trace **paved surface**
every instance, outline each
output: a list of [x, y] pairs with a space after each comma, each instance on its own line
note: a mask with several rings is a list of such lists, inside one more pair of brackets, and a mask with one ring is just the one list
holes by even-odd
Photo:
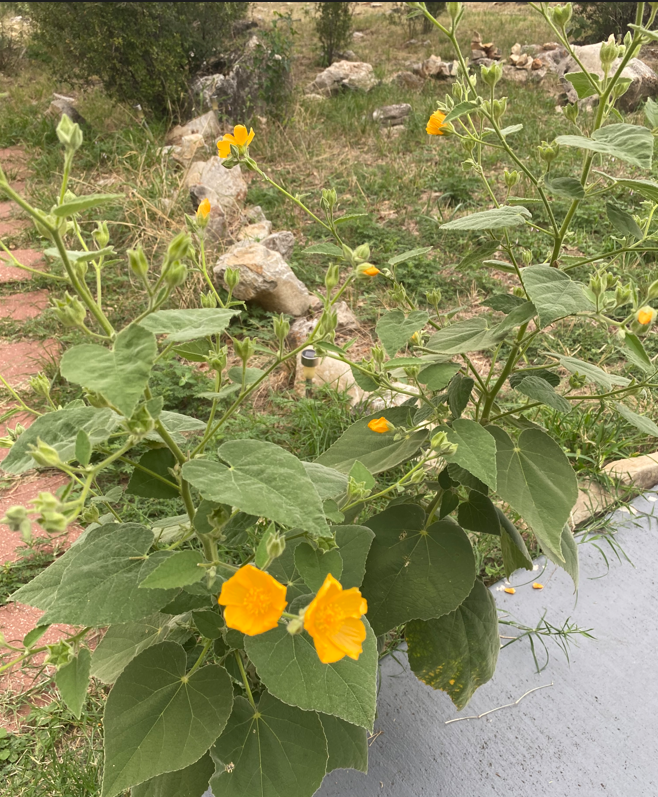
[[[512, 613], [517, 621], [534, 627], [546, 610], [546, 619], [556, 626], [569, 617], [582, 628], [591, 628], [596, 640], [583, 639], [570, 649], [571, 664], [550, 640], [549, 666], [537, 675], [527, 639], [502, 650], [494, 679], [478, 690], [468, 707], [458, 713], [447, 696], [424, 685], [408, 670], [405, 654], [384, 661], [375, 735], [371, 741], [369, 774], [338, 770], [329, 775], [315, 797], [534, 797], [539, 796], [564, 797], [604, 795], [611, 797], [656, 797], [658, 793], [658, 626], [656, 619], [658, 584], [655, 563], [658, 558], [658, 492], [650, 492], [632, 502], [639, 514], [615, 513], [616, 536], [634, 565], [612, 558], [610, 572], [593, 542], [580, 545], [581, 579], [577, 600], [569, 577], [551, 563], [538, 579], [546, 586], [540, 591], [531, 590], [532, 574], [520, 570], [512, 580], [518, 590], [513, 597], [502, 592], [502, 585], [493, 586], [498, 606]], [[516, 700], [530, 689], [552, 683], [550, 687], [529, 694], [518, 704], [482, 718], [444, 724], [455, 717], [477, 715]], [[501, 626], [501, 634], [512, 633]]]

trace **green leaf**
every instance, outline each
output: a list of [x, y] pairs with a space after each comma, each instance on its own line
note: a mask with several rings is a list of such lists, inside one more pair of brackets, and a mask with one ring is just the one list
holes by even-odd
[[458, 103], [447, 115], [443, 122], [445, 124], [472, 112], [478, 110], [479, 107], [477, 103], [465, 101], [464, 102]]
[[361, 586], [365, 574], [367, 557], [374, 538], [372, 530], [364, 526], [354, 525], [342, 525], [334, 527], [336, 538], [336, 542], [340, 551], [343, 562], [343, 568], [340, 580], [344, 589]]
[[512, 264], [505, 261], [498, 260], [494, 259], [495, 260], [483, 260], [482, 265], [488, 268], [501, 271], [505, 273], [516, 274], [516, 268]]
[[658, 425], [648, 417], [637, 414], [625, 405], [616, 401], [615, 406], [618, 413], [627, 421], [644, 434], [654, 437], [658, 437]]
[[497, 488], [496, 442], [489, 432], [481, 425], [474, 421], [466, 419], [460, 419], [452, 422], [451, 428], [444, 428], [450, 442], [458, 445], [457, 451], [453, 454], [446, 457], [446, 461], [456, 463], [467, 470], [493, 490]]
[[476, 573], [473, 553], [467, 534], [452, 520], [442, 520], [425, 529], [425, 512], [416, 504], [400, 504], [370, 518], [365, 524], [376, 533], [369, 553], [362, 591], [368, 602], [368, 618], [375, 632], [378, 636], [412, 619], [431, 619], [453, 611], [471, 591]]
[[311, 797], [319, 787], [325, 775], [328, 756], [326, 739], [321, 721], [315, 712], [305, 712], [281, 702], [266, 692], [260, 698], [257, 708], [253, 708], [245, 698], [238, 697], [226, 729], [210, 751], [216, 764], [216, 772], [210, 783], [213, 794], [223, 797]]
[[[66, 250], [66, 254], [69, 261], [73, 263], [75, 262], [79, 263], [88, 262], [114, 253], [114, 248], [111, 246], [98, 250], [86, 251], [74, 251]], [[62, 259], [58, 248], [49, 248], [44, 250], [44, 254], [49, 257]]]
[[427, 254], [432, 251], [432, 247], [423, 247], [410, 250], [393, 257], [387, 262], [392, 268], [402, 263]]
[[174, 347], [173, 351], [179, 356], [189, 361], [196, 362], [206, 362], [210, 349], [210, 343], [206, 338], [199, 340], [190, 342], [185, 345]]
[[439, 229], [446, 230], [487, 230], [507, 228], [524, 224], [526, 220], [533, 217], [527, 208], [520, 206], [513, 207], [502, 206], [501, 207], [475, 213], [442, 224]]
[[379, 388], [379, 384], [369, 375], [353, 364], [350, 368], [355, 382], [361, 389], [367, 392], [374, 392]]
[[631, 29], [640, 33], [645, 36], [654, 41], [658, 40], [658, 31], [648, 29], [640, 25], [628, 23], [628, 27]]
[[88, 434], [84, 429], [80, 429], [76, 437], [75, 448], [75, 457], [81, 466], [86, 467], [90, 462], [92, 451], [92, 444]]
[[75, 717], [79, 720], [85, 700], [90, 678], [91, 656], [88, 648], [82, 647], [77, 655], [67, 664], [57, 670], [55, 677], [56, 684], [62, 698], [69, 709]]
[[546, 265], [528, 266], [522, 270], [522, 275], [524, 286], [538, 313], [542, 328], [561, 318], [569, 316], [579, 312], [594, 311], [595, 307], [586, 295], [583, 286], [579, 283], [572, 281], [564, 272]]
[[216, 639], [221, 637], [225, 626], [222, 616], [217, 611], [211, 610], [192, 611], [192, 618], [199, 632], [207, 639]]
[[183, 477], [199, 490], [205, 499], [229, 504], [249, 514], [264, 517], [289, 527], [298, 527], [315, 535], [326, 536], [328, 532], [320, 498], [302, 463], [294, 455], [271, 443], [255, 440], [237, 440], [224, 443], [218, 450], [219, 457], [229, 463], [229, 467], [221, 463], [198, 459], [187, 462], [182, 469]]
[[74, 198], [52, 208], [51, 213], [58, 218], [62, 218], [74, 215], [83, 211], [126, 199], [123, 194], [92, 194]]
[[501, 510], [497, 508], [496, 511], [498, 515], [501, 533], [501, 548], [503, 560], [504, 571], [507, 578], [518, 569], [523, 568], [527, 570], [533, 570], [533, 563], [523, 539], [517, 528], [511, 522]]
[[287, 591], [286, 598], [289, 604], [299, 596], [309, 594], [309, 590], [297, 569], [295, 565], [295, 552], [297, 547], [302, 543], [302, 539], [296, 539], [287, 542], [286, 546], [281, 556], [276, 558], [271, 564], [268, 570], [269, 574], [287, 587]]
[[346, 657], [332, 664], [323, 664], [319, 659], [312, 640], [306, 632], [291, 636], [284, 627], [279, 627], [260, 635], [245, 638], [245, 648], [261, 679], [271, 694], [288, 704], [307, 711], [318, 711], [340, 717], [348, 722], [372, 730], [376, 708], [376, 689], [378, 661], [376, 639], [366, 620], [367, 637], [363, 645], [363, 651], [357, 661]]
[[367, 773], [368, 769], [368, 745], [366, 729], [347, 722], [337, 717], [326, 714], [319, 714], [326, 738], [329, 756], [326, 769], [327, 773], [339, 769], [352, 769]]
[[570, 177], [555, 177], [544, 179], [544, 186], [549, 193], [565, 198], [581, 200], [585, 198], [585, 192], [581, 183], [578, 179]]
[[561, 550], [564, 561], [559, 560], [551, 551], [543, 551], [548, 559], [565, 570], [572, 579], [575, 589], [578, 590], [579, 580], [579, 569], [578, 546], [568, 524], [563, 529], [561, 545]]
[[530, 376], [536, 376], [549, 384], [551, 387], [558, 387], [561, 381], [559, 375], [553, 371], [546, 369], [523, 369], [515, 372], [509, 377], [509, 383], [511, 387], [515, 388], [526, 378]]
[[141, 652], [151, 646], [163, 641], [172, 629], [172, 620], [171, 616], [159, 613], [149, 618], [136, 622], [111, 625], [93, 652], [91, 662], [91, 673], [94, 677], [107, 684], [114, 683], [127, 664]]
[[651, 127], [654, 128], [658, 127], [658, 104], [651, 98], [647, 98], [646, 105], [645, 103], [644, 110], [645, 116]]
[[133, 471], [131, 478], [126, 489], [126, 494], [137, 495], [149, 498], [180, 498], [180, 491], [176, 487], [161, 480], [166, 479], [170, 484], [175, 481], [170, 471], [176, 464], [176, 459], [168, 448], [148, 450], [139, 460], [139, 466], [151, 472], [149, 473], [136, 467]]
[[183, 769], [158, 776], [132, 788], [130, 797], [202, 797], [208, 788], [209, 781], [215, 770], [214, 764], [210, 755], [206, 754], [202, 758]]
[[566, 135], [558, 136], [555, 140], [559, 145], [578, 148], [618, 158], [632, 165], [651, 170], [653, 151], [653, 137], [650, 130], [642, 126], [621, 123], [606, 126], [594, 131], [591, 138], [573, 135]]
[[340, 552], [336, 549], [324, 552], [318, 549], [314, 549], [309, 543], [303, 542], [295, 549], [295, 564], [298, 571], [311, 592], [317, 592], [325, 581], [326, 576], [330, 573], [340, 582], [343, 568], [343, 560]]
[[37, 626], [27, 633], [23, 639], [23, 645], [25, 648], [29, 648], [35, 645], [48, 630], [50, 626], [46, 624]]
[[626, 354], [627, 359], [647, 373], [653, 373], [656, 369], [647, 354], [642, 343], [638, 337], [632, 333], [626, 332], [624, 337], [622, 350]]
[[349, 477], [353, 479], [358, 484], [362, 484], [366, 489], [371, 490], [375, 486], [376, 480], [369, 470], [363, 464], [357, 460], [352, 466], [349, 473]]
[[199, 551], [188, 550], [174, 552], [158, 565], [140, 584], [140, 588], [153, 589], [168, 589], [186, 586], [197, 582], [205, 576], [205, 570], [198, 565], [204, 561], [203, 555]]
[[432, 335], [427, 343], [427, 348], [438, 353], [453, 355], [493, 348], [499, 341], [488, 328], [486, 320], [481, 317], [475, 317], [470, 319], [452, 324], [438, 331]]
[[458, 373], [452, 379], [448, 387], [448, 404], [453, 418], [459, 418], [467, 406], [475, 383], [473, 379]]
[[5, 472], [18, 475], [36, 466], [29, 452], [30, 447], [37, 444], [37, 438], [56, 449], [61, 459], [66, 463], [76, 459], [76, 446], [78, 434], [82, 430], [87, 434], [93, 446], [105, 441], [116, 427], [119, 419], [109, 408], [80, 407], [69, 409], [62, 409], [39, 416], [30, 427], [19, 436], [2, 463], [1, 467]]
[[456, 483], [461, 484], [469, 489], [473, 489], [487, 496], [489, 489], [487, 485], [478, 479], [467, 470], [454, 463], [448, 463], [447, 469], [447, 473], [450, 479], [455, 481]]
[[457, 363], [448, 362], [446, 363], [438, 363], [427, 366], [420, 371], [418, 375], [418, 381], [426, 386], [429, 390], [436, 391], [441, 390], [447, 386], [455, 375], [459, 372], [461, 366]]
[[327, 255], [333, 257], [344, 258], [344, 254], [342, 249], [336, 245], [331, 243], [320, 243], [308, 247], [302, 251], [305, 254], [316, 254]]
[[[253, 384], [259, 380], [265, 373], [262, 369], [249, 367], [245, 369], [245, 385], [247, 386]], [[227, 373], [230, 379], [235, 383], [242, 384], [242, 379], [243, 375], [241, 366], [235, 366], [228, 369]]]
[[409, 410], [405, 406], [383, 410], [363, 418], [348, 428], [338, 440], [315, 461], [319, 463], [347, 474], [358, 459], [373, 475], [393, 468], [412, 457], [427, 437], [427, 431], [420, 430], [400, 440], [394, 440], [394, 433], [376, 433], [368, 428], [368, 422], [382, 416], [396, 426], [409, 425]]
[[137, 524], [117, 524], [113, 523], [92, 529], [63, 555], [30, 582], [13, 594], [11, 598], [46, 611], [42, 622], [98, 627], [137, 620], [153, 614], [174, 597], [176, 590], [140, 590], [139, 583], [162, 561], [155, 556], [149, 559], [145, 556], [153, 542], [153, 532]]
[[578, 496], [578, 488], [575, 474], [561, 447], [544, 432], [538, 429], [527, 429], [522, 432], [516, 443], [499, 427], [489, 426], [488, 430], [495, 437], [497, 449], [497, 466], [498, 478], [497, 491], [501, 498], [520, 514], [532, 529], [542, 546], [549, 549], [561, 559], [561, 541], [562, 528], [569, 518]]
[[353, 214], [347, 214], [338, 218], [334, 218], [334, 224], [338, 225], [350, 222], [367, 217], [371, 214], [365, 213], [357, 213]]
[[157, 346], [154, 334], [134, 324], [118, 333], [112, 350], [96, 344], [83, 344], [75, 346], [64, 353], [60, 365], [60, 373], [68, 381], [102, 394], [108, 401], [114, 405], [127, 417], [131, 416], [147, 385], [151, 369], [157, 355]]
[[378, 320], [376, 327], [376, 332], [388, 355], [392, 358], [407, 343], [414, 333], [422, 329], [427, 322], [429, 317], [425, 311], [413, 311], [406, 317], [401, 310], [397, 309], [388, 312]]
[[558, 359], [563, 367], [573, 374], [579, 374], [587, 379], [587, 381], [592, 382], [598, 385], [607, 392], [612, 390], [614, 386], [626, 386], [630, 384], [629, 378], [614, 374], [610, 374], [599, 367], [576, 358], [563, 356], [558, 355]]
[[501, 129], [499, 134], [504, 137], [504, 138], [508, 136], [523, 129], [523, 124], [519, 123], [520, 124], [511, 125]]
[[610, 202], [606, 202], [606, 208], [607, 216], [609, 221], [622, 236], [634, 238], [640, 241], [644, 236], [644, 234], [631, 214]]
[[459, 269], [468, 267], [468, 266], [480, 264], [484, 260], [488, 258], [499, 250], [500, 244], [498, 241], [491, 241], [480, 245], [473, 250], [470, 251], [466, 256], [461, 259], [457, 267]]
[[180, 770], [196, 762], [209, 748], [225, 727], [233, 706], [233, 692], [231, 680], [225, 669], [217, 665], [207, 665], [186, 676], [186, 655], [183, 647], [171, 642], [163, 642], [144, 651], [129, 663], [118, 679], [107, 700], [104, 717], [105, 739], [105, 760], [102, 797], [114, 797], [128, 788], [165, 773]]
[[630, 179], [626, 178], [620, 179], [613, 177], [615, 187], [620, 186], [625, 187], [640, 194], [647, 199], [658, 204], [658, 184], [650, 180], [634, 179]]
[[334, 499], [343, 494], [347, 490], [348, 479], [346, 475], [330, 467], [326, 467], [316, 462], [304, 462], [302, 463], [307, 474], [321, 499]]
[[496, 605], [491, 593], [477, 578], [472, 590], [462, 604], [452, 612], [439, 618], [426, 621], [413, 621], [406, 626], [405, 636], [408, 643], [409, 665], [419, 679], [435, 689], [440, 689], [448, 694], [458, 710], [464, 708], [478, 687], [490, 680], [495, 672], [500, 646]]
[[459, 505], [458, 516], [458, 523], [462, 528], [481, 533], [500, 535], [500, 524], [496, 509], [491, 499], [474, 489], [471, 489], [467, 500]]
[[240, 314], [239, 310], [212, 308], [204, 308], [200, 309], [189, 309], [159, 310], [147, 316], [139, 322], [141, 326], [155, 334], [167, 334], [166, 342], [184, 342], [221, 333], [226, 329], [233, 317]]
[[567, 413], [572, 410], [572, 406], [569, 401], [555, 391], [553, 387], [546, 381], [538, 376], [530, 374], [524, 378], [516, 385], [516, 389], [534, 401], [538, 401], [545, 405], [563, 413]]
[[482, 302], [482, 304], [500, 312], [508, 314], [518, 307], [526, 304], [524, 299], [513, 294], [497, 293], [492, 295], [486, 300]]
[[[603, 90], [600, 84], [600, 79], [598, 75], [590, 73], [586, 73], [582, 72], [565, 73], [564, 79], [571, 83], [576, 91], [579, 99], [584, 99], [594, 95], [600, 94]], [[592, 86], [591, 81], [595, 82], [596, 88]]]

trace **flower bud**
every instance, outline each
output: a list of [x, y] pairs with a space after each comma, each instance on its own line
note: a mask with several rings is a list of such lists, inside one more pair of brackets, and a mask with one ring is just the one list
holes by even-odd
[[181, 285], [186, 281], [188, 274], [187, 266], [179, 260], [175, 260], [164, 273], [163, 279], [166, 285], [172, 290]]
[[520, 176], [517, 170], [508, 171], [506, 168], [504, 171], [504, 180], [507, 188], [511, 189], [518, 183]]
[[384, 361], [385, 353], [382, 347], [378, 344], [373, 346], [371, 350], [371, 356], [373, 361], [376, 365], [381, 366]]
[[495, 121], [498, 122], [500, 121], [506, 112], [507, 106], [507, 97], [502, 97], [502, 98], [493, 100], [492, 107], [492, 115]]
[[337, 548], [338, 547], [334, 537], [318, 537], [317, 542], [318, 548], [324, 551], [329, 551]]
[[29, 522], [28, 513], [25, 507], [21, 506], [12, 506], [6, 510], [5, 514], [1, 522], [9, 527], [11, 531], [16, 532], [21, 531], [22, 526], [26, 521]]
[[438, 432], [431, 438], [430, 445], [433, 450], [439, 450], [443, 448], [449, 441], [446, 433], [442, 431]]
[[462, 3], [458, 2], [449, 2], [445, 4], [450, 16], [453, 21], [455, 21], [459, 15], [461, 11]]
[[574, 124], [575, 124], [578, 117], [579, 111], [579, 107], [577, 103], [570, 103], [563, 107], [563, 113], [566, 118]]
[[39, 438], [37, 438], [37, 445], [30, 447], [29, 453], [38, 465], [45, 467], [57, 467], [64, 464], [61, 459], [56, 449], [45, 443]]
[[495, 62], [488, 66], [481, 66], [481, 77], [484, 83], [493, 89], [502, 77], [502, 64]]
[[245, 365], [246, 365], [248, 361], [253, 355], [255, 351], [255, 346], [251, 338], [246, 337], [242, 340], [234, 339], [233, 342], [235, 354], [240, 358]]
[[222, 530], [231, 517], [232, 511], [230, 506], [225, 504], [219, 504], [208, 514], [207, 519], [215, 534]]
[[633, 294], [632, 287], [629, 285], [626, 286], [618, 285], [615, 292], [615, 303], [617, 307], [622, 306], [628, 303], [632, 300]]
[[569, 380], [569, 384], [570, 388], [575, 389], [580, 389], [585, 385], [587, 381], [586, 377], [578, 373], [575, 373], [570, 376]]
[[224, 274], [224, 280], [228, 288], [229, 292], [233, 292], [237, 286], [240, 280], [240, 270], [227, 267]]
[[325, 212], [330, 212], [335, 206], [337, 202], [337, 192], [333, 189], [322, 189], [321, 206]]
[[29, 384], [34, 393], [45, 398], [47, 398], [50, 394], [50, 382], [43, 372], [29, 379]]
[[100, 516], [100, 512], [95, 504], [91, 504], [83, 510], [80, 516], [81, 521], [86, 524], [89, 524], [97, 522]]
[[605, 290], [609, 291], [616, 287], [619, 283], [619, 278], [616, 276], [608, 272], [604, 272], [601, 278], [605, 278]]
[[136, 249], [127, 251], [131, 271], [140, 279], [144, 280], [149, 269], [149, 265], [141, 245], [139, 245]]
[[304, 627], [303, 624], [303, 619], [299, 617], [290, 620], [286, 627], [288, 633], [293, 636], [302, 633]]
[[290, 324], [287, 318], [282, 314], [281, 314], [273, 319], [273, 327], [275, 335], [282, 346], [290, 330]]
[[79, 260], [72, 263], [72, 268], [77, 277], [80, 281], [84, 281], [86, 275], [88, 271], [89, 265], [87, 261], [83, 260]]
[[635, 320], [643, 329], [642, 331], [648, 330], [655, 320], [656, 316], [656, 310], [648, 305], [646, 305], [637, 310], [635, 316]]
[[65, 531], [69, 523], [69, 518], [60, 512], [54, 511], [44, 511], [41, 515], [37, 516], [36, 520], [42, 528], [48, 532], [53, 533], [61, 533]]
[[217, 300], [215, 294], [210, 291], [206, 293], [201, 293], [200, 299], [202, 308], [213, 309], [217, 307]]
[[[521, 258], [524, 265], [527, 266], [531, 264], [533, 259], [533, 256], [531, 251], [527, 249], [521, 249]], [[516, 286], [519, 287], [521, 286]]]
[[572, 15], [573, 10], [571, 2], [562, 6], [558, 6], [549, 11], [553, 22], [559, 29], [564, 29], [570, 20]]
[[340, 278], [340, 270], [338, 264], [331, 264], [327, 270], [324, 283], [327, 291], [331, 291], [335, 287], [337, 286]]
[[211, 203], [207, 197], [202, 200], [197, 209], [196, 214], [196, 222], [199, 228], [203, 229], [207, 226], [211, 209]]
[[93, 407], [101, 409], [110, 406], [109, 402], [105, 398], [102, 394], [95, 392], [96, 391], [86, 390], [85, 397], [88, 403]]
[[267, 541], [266, 546], [266, 550], [268, 558], [271, 561], [281, 556], [285, 549], [286, 545], [285, 537], [279, 534], [272, 534]]
[[426, 296], [428, 303], [436, 308], [438, 313], [438, 307], [441, 301], [442, 297], [442, 293], [440, 289], [433, 289], [427, 293]]
[[103, 221], [104, 222], [97, 222], [97, 226], [95, 230], [92, 231], [92, 237], [99, 249], [101, 249], [107, 246], [110, 239], [110, 235], [107, 222]]
[[44, 663], [57, 667], [58, 669], [67, 664], [73, 659], [73, 650], [70, 644], [64, 640], [63, 640], [51, 645], [47, 645], [48, 653]]
[[150, 432], [155, 428], [155, 420], [154, 420], [145, 404], [143, 404], [135, 410], [131, 418], [126, 420], [126, 425], [132, 437], [137, 438], [141, 438]]
[[348, 480], [347, 493], [349, 497], [358, 500], [366, 497], [371, 493], [371, 489], [367, 487], [365, 482], [357, 482], [352, 476], [348, 476]]
[[364, 262], [356, 267], [355, 271], [357, 278], [368, 278], [373, 277], [380, 273], [380, 271], [377, 267], [370, 263]]
[[618, 47], [616, 43], [614, 34], [611, 33], [607, 41], [601, 44], [600, 51], [600, 59], [604, 72], [607, 72], [612, 64], [618, 56]]
[[461, 101], [464, 94], [464, 88], [460, 83], [456, 82], [452, 86], [452, 94], [454, 98]]
[[545, 163], [548, 168], [554, 159], [558, 156], [559, 150], [559, 145], [556, 143], [549, 144], [544, 140], [538, 148], [538, 150], [540, 157]]
[[56, 129], [56, 133], [60, 143], [64, 146], [67, 153], [73, 153], [79, 149], [83, 142], [83, 135], [78, 123], [73, 123], [68, 115], [63, 113]]
[[164, 274], [172, 264], [188, 257], [191, 249], [191, 240], [189, 234], [185, 232], [181, 232], [173, 238], [168, 247], [163, 266], [162, 274]]
[[219, 352], [214, 354], [208, 358], [208, 364], [211, 369], [219, 373], [223, 370], [226, 365], [228, 350], [226, 346], [223, 346]]
[[598, 276], [591, 276], [589, 284], [589, 288], [595, 297], [599, 298], [602, 292], [602, 287], [601, 278]]
[[370, 248], [368, 243], [365, 243], [358, 246], [353, 252], [353, 262], [357, 265], [369, 260], [370, 256]]

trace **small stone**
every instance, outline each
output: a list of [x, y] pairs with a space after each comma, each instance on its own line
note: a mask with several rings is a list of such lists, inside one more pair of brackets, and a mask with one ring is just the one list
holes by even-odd
[[280, 231], [269, 235], [262, 240], [261, 244], [271, 250], [277, 252], [287, 261], [291, 256], [293, 252], [295, 241], [293, 233], [289, 231]]
[[357, 41], [361, 41], [365, 39], [365, 35], [363, 32], [355, 31], [352, 35], [353, 40]]
[[335, 55], [334, 62], [342, 60], [352, 62], [358, 62], [359, 60], [358, 56], [351, 50], [348, 49]]
[[521, 47], [520, 43], [516, 43], [512, 46], [511, 50], [511, 54], [514, 55], [520, 55], [522, 51], [522, 47]]
[[378, 82], [374, 74], [373, 67], [368, 63], [343, 60], [334, 63], [317, 75], [314, 81], [307, 87], [306, 92], [329, 96], [338, 92], [342, 89], [367, 92], [371, 90]]
[[432, 55], [422, 63], [422, 71], [424, 75], [438, 80], [455, 76], [457, 73], [457, 61], [448, 62], [442, 61], [440, 57]]
[[425, 84], [425, 80], [421, 77], [409, 71], [400, 71], [387, 79], [386, 83], [394, 83], [399, 86], [408, 90], [415, 91], [421, 90]]
[[252, 241], [259, 242], [268, 237], [272, 230], [272, 222], [266, 219], [263, 221], [248, 225], [242, 228], [238, 234], [237, 239], [239, 241], [243, 241], [247, 240]]
[[195, 157], [199, 149], [205, 148], [205, 142], [203, 136], [198, 133], [193, 133], [182, 137], [180, 145], [171, 146], [171, 155], [177, 162], [184, 166], [188, 165]]
[[547, 42], [542, 45], [542, 49], [545, 51], [552, 51], [557, 49], [561, 46], [557, 43], [555, 42]]
[[308, 93], [303, 95], [303, 99], [311, 102], [326, 101], [327, 97], [320, 94], [314, 93]]
[[51, 103], [48, 109], [47, 114], [57, 120], [61, 119], [62, 115], [66, 115], [70, 118], [72, 122], [79, 124], [86, 124], [86, 120], [84, 118], [76, 109], [72, 103], [63, 99], [54, 99]]
[[384, 127], [390, 127], [402, 124], [410, 115], [412, 108], [410, 104], [406, 103], [397, 104], [380, 107], [373, 112], [373, 120]]
[[180, 146], [183, 138], [189, 135], [197, 134], [201, 135], [205, 143], [210, 146], [214, 146], [217, 139], [221, 137], [222, 133], [214, 110], [209, 112], [192, 120], [184, 125], [177, 125], [169, 131], [164, 142], [167, 144]]
[[206, 162], [194, 162], [189, 169], [185, 184], [189, 189], [192, 185], [200, 184], [212, 189], [216, 194], [225, 212], [235, 212], [246, 198], [247, 190], [247, 185], [242, 176], [239, 164], [227, 170], [222, 164], [224, 159], [214, 156]]
[[245, 210], [244, 215], [249, 221], [251, 223], [257, 223], [261, 222], [266, 221], [266, 217], [261, 207], [259, 206], [253, 206]]
[[297, 277], [280, 254], [258, 243], [250, 243], [240, 242], [220, 257], [214, 269], [215, 276], [225, 288], [223, 280], [226, 267], [237, 268], [240, 272], [240, 281], [234, 292], [235, 298], [247, 301], [251, 301], [272, 312], [279, 312], [295, 316], [302, 316], [307, 312], [310, 302], [310, 294], [306, 287]]

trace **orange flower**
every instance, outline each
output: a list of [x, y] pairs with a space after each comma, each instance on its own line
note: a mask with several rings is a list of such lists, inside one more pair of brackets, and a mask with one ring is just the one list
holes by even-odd
[[511, 587], [506, 587], [508, 588], [504, 588], [504, 592], [508, 594], [515, 594], [516, 591], [515, 588]]
[[196, 214], [197, 218], [205, 220], [208, 216], [211, 211], [211, 204], [208, 198], [204, 198], [197, 208]]
[[543, 584], [536, 582], [532, 584], [532, 588], [536, 590], [540, 590], [543, 589]]
[[389, 423], [384, 416], [379, 418], [371, 420], [368, 424], [368, 428], [374, 432], [381, 434], [388, 432], [391, 428]]
[[242, 154], [246, 147], [250, 144], [253, 139], [255, 134], [252, 127], [248, 134], [245, 125], [236, 125], [232, 134], [225, 134], [222, 141], [217, 142], [218, 149], [220, 157], [225, 158], [230, 156], [230, 148], [231, 144], [236, 145]]
[[643, 306], [638, 312], [636, 316], [638, 323], [644, 326], [651, 324], [654, 320], [656, 315], [656, 311], [649, 306]]
[[373, 265], [371, 265], [363, 271], [363, 275], [364, 274], [370, 277], [373, 277], [380, 273], [379, 269]]
[[442, 111], [436, 111], [431, 115], [426, 128], [426, 132], [431, 135], [443, 135], [450, 131], [449, 129], [444, 123], [446, 116]]
[[263, 633], [276, 627], [286, 605], [286, 587], [269, 575], [252, 565], [245, 565], [223, 584], [218, 601], [220, 605], [225, 606], [224, 617], [227, 626], [250, 636]]
[[362, 644], [366, 637], [366, 629], [361, 617], [367, 610], [367, 602], [356, 587], [344, 591], [342, 585], [329, 573], [322, 586], [305, 611], [303, 620], [305, 629], [313, 638], [317, 654], [322, 663], [327, 664], [336, 662], [347, 656], [357, 661], [362, 651]]

